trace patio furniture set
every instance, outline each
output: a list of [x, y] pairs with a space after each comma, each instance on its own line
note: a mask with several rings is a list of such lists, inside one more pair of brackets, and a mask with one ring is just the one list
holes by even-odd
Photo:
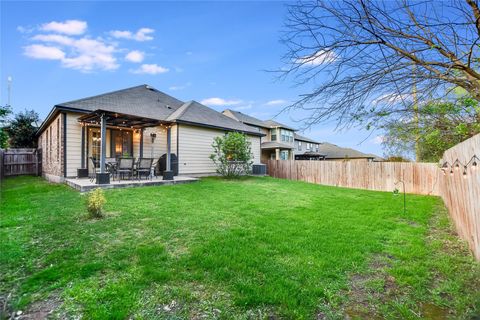
[[[131, 157], [126, 158], [120, 157], [122, 158], [106, 158], [105, 161], [106, 172], [110, 175], [113, 180], [124, 180], [126, 179], [131, 180], [135, 178], [139, 180], [144, 176], [147, 179], [152, 179], [155, 175], [155, 168], [158, 162], [151, 158], [140, 158], [136, 159]], [[94, 169], [90, 177], [91, 181], [95, 180], [96, 174], [100, 172], [100, 160], [93, 157], [89, 157]]]

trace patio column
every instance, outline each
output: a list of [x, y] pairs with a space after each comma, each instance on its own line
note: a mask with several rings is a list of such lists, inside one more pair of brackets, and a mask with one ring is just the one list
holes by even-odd
[[142, 158], [143, 158], [143, 152], [144, 144], [143, 140], [144, 136], [144, 130], [142, 127], [140, 130], [140, 148], [139, 157]]
[[86, 163], [86, 145], [87, 131], [87, 127], [85, 123], [82, 123], [81, 136], [81, 167], [77, 169], [77, 177], [80, 178], [84, 178], [88, 177], [88, 166]]
[[167, 143], [166, 162], [166, 169], [163, 173], [163, 180], [173, 180], [173, 176], [174, 176], [173, 172], [171, 169], [171, 126], [167, 126]]
[[278, 148], [275, 149], [276, 156], [275, 160], [280, 160], [280, 149]]
[[99, 184], [109, 184], [110, 182], [110, 178], [109, 173], [105, 172], [105, 168], [106, 148], [106, 118], [105, 114], [102, 114], [100, 120], [101, 129], [100, 130], [101, 145], [100, 160], [100, 173], [96, 173], [96, 183]]

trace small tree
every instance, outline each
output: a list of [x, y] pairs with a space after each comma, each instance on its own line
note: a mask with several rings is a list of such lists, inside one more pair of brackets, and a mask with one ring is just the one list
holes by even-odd
[[36, 141], [36, 132], [38, 127], [39, 117], [35, 111], [31, 110], [26, 110], [26, 111], [18, 113], [15, 116], [7, 130], [10, 138], [9, 142], [11, 147], [20, 148], [35, 148], [37, 144]]
[[217, 168], [217, 173], [218, 173], [225, 177], [232, 178], [249, 173], [252, 165], [251, 143], [244, 134], [236, 132], [231, 132], [222, 137], [216, 137], [212, 145], [214, 149], [214, 153], [210, 155], [210, 159], [214, 162]]
[[8, 138], [9, 138], [6, 128], [5, 130], [5, 126], [8, 121], [8, 116], [11, 112], [11, 109], [9, 105], [5, 105], [7, 106], [0, 106], [0, 149], [4, 149], [8, 147]]

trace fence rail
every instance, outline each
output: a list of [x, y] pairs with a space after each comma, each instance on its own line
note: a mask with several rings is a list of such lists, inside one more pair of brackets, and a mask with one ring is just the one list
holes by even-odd
[[392, 191], [397, 187], [401, 189], [397, 183], [402, 180], [405, 184], [405, 192], [410, 193], [429, 195], [440, 195], [439, 179], [441, 174], [437, 164], [429, 163], [385, 162], [341, 161], [328, 161], [268, 160], [267, 166], [268, 174], [273, 177], [304, 181], [313, 183], [336, 186], [382, 191]]
[[21, 175], [41, 175], [41, 152], [36, 149], [7, 149], [5, 150], [0, 150], [0, 179], [4, 177], [10, 176]]

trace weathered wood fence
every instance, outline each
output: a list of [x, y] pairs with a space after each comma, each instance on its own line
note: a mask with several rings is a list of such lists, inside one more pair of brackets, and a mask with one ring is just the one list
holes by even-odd
[[446, 151], [443, 156], [442, 163], [447, 163], [446, 168], [441, 168], [440, 164], [428, 163], [380, 162], [346, 161], [295, 161], [267, 160], [267, 173], [273, 177], [304, 181], [314, 183], [335, 186], [382, 191], [391, 191], [397, 188], [402, 190], [402, 185], [397, 184], [398, 181], [404, 181], [406, 193], [441, 196], [455, 225], [459, 236], [467, 241], [476, 258], [480, 261], [480, 159], [471, 160], [475, 156], [480, 158], [480, 134], [465, 141]]
[[[446, 151], [443, 156], [442, 162], [448, 164], [444, 170], [446, 175], [441, 175], [440, 192], [446, 206], [460, 236], [468, 242], [471, 249], [478, 260], [480, 260], [480, 163], [479, 159], [472, 160], [473, 156], [480, 157], [480, 133]], [[455, 166], [458, 162], [459, 166]], [[477, 164], [475, 167], [474, 162]]]
[[405, 184], [405, 192], [428, 195], [440, 195], [439, 181], [441, 172], [438, 168], [438, 164], [428, 163], [388, 162], [346, 161], [320, 161], [268, 160], [267, 167], [268, 174], [273, 177], [297, 180], [326, 185], [382, 191], [392, 191], [396, 188], [402, 190], [403, 186], [398, 182], [403, 181]]
[[4, 150], [0, 149], [0, 180], [7, 176], [24, 175], [40, 175], [42, 166], [41, 161], [41, 151], [36, 149], [8, 149]]

